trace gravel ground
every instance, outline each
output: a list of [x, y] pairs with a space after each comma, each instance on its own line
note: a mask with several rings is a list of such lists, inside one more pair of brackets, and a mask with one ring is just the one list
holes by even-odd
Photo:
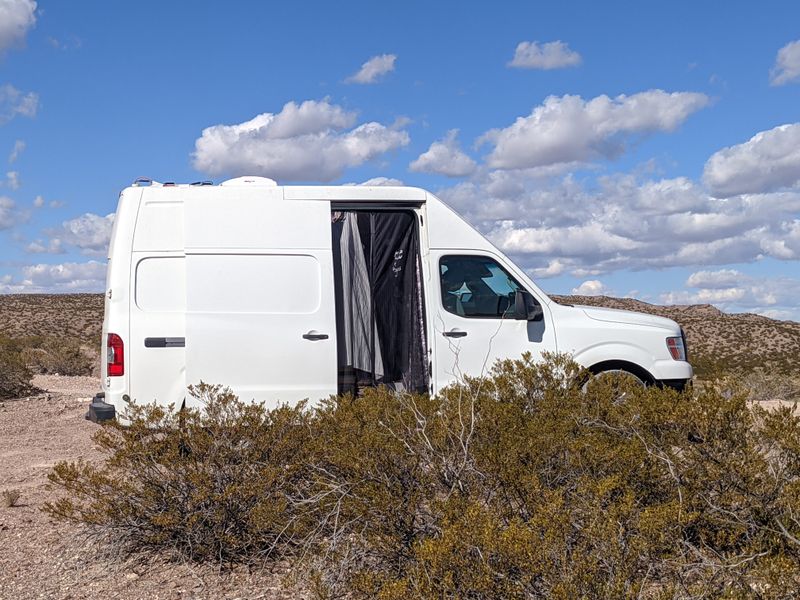
[[251, 573], [243, 570], [222, 574], [212, 567], [202, 567], [151, 560], [146, 564], [126, 563], [118, 559], [98, 559], [98, 551], [79, 538], [79, 526], [54, 521], [40, 510], [44, 503], [57, 497], [58, 491], [48, 489], [47, 473], [57, 461], [78, 459], [99, 460], [100, 454], [93, 446], [91, 436], [98, 426], [85, 420], [87, 404], [100, 386], [98, 378], [84, 377], [37, 376], [33, 384], [47, 391], [46, 395], [0, 403], [0, 490], [18, 490], [21, 494], [16, 506], [8, 508], [0, 501], [0, 600], [37, 598], [70, 599], [109, 598], [129, 599], [218, 598], [297, 598], [297, 593], [281, 589], [279, 575], [261, 571]]

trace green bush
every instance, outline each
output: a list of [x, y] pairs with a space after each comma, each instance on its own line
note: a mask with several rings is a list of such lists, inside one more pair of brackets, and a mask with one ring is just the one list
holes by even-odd
[[287, 558], [295, 564], [294, 574], [320, 598], [572, 598], [791, 597], [800, 584], [800, 417], [787, 408], [768, 413], [748, 403], [749, 390], [718, 384], [693, 393], [635, 386], [601, 377], [580, 388], [585, 373], [563, 356], [536, 363], [527, 358], [497, 364], [489, 377], [450, 387], [436, 398], [393, 393], [382, 387], [360, 396], [331, 398], [313, 409], [283, 407], [272, 411], [242, 403], [218, 387], [199, 386], [207, 411], [178, 414], [156, 408], [134, 408], [131, 428], [105, 427], [95, 438], [110, 456], [104, 464], [61, 463], [50, 476], [68, 495], [46, 508], [54, 515], [83, 522], [92, 530], [136, 550], [170, 550], [180, 557], [224, 562]]
[[32, 374], [26, 363], [23, 352], [24, 348], [18, 341], [0, 336], [0, 399], [16, 398], [36, 392], [31, 383]]

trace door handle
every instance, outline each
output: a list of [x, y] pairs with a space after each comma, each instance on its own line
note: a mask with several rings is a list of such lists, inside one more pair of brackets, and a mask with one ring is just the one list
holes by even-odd
[[319, 333], [313, 330], [301, 336], [305, 339], [314, 341], [318, 340], [324, 340], [329, 338], [329, 334]]
[[148, 337], [144, 339], [144, 346], [147, 348], [166, 348], [185, 347], [185, 337]]
[[468, 334], [466, 331], [456, 330], [458, 329], [453, 329], [453, 330], [442, 332], [445, 337], [459, 338], [464, 337]]

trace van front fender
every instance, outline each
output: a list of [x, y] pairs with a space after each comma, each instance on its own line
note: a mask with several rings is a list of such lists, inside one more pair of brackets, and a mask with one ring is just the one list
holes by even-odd
[[582, 366], [590, 370], [605, 370], [613, 368], [628, 370], [641, 378], [644, 376], [651, 381], [678, 380], [690, 380], [693, 374], [691, 365], [687, 362], [674, 360], [670, 358], [663, 359], [655, 357], [644, 348], [636, 345], [616, 342], [599, 344], [573, 353], [573, 360]]

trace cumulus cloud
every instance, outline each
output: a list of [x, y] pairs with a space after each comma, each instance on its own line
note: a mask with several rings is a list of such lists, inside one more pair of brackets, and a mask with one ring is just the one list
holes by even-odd
[[106, 264], [102, 262], [91, 261], [84, 263], [69, 262], [58, 264], [38, 264], [22, 267], [22, 280], [16, 284], [28, 292], [95, 292], [104, 290], [106, 270]]
[[474, 160], [464, 153], [460, 148], [457, 138], [458, 129], [449, 130], [442, 140], [433, 142], [427, 151], [422, 154], [409, 165], [410, 171], [440, 174], [449, 177], [463, 177], [469, 175], [475, 171], [477, 166]]
[[622, 94], [614, 98], [602, 95], [587, 101], [576, 95], [550, 96], [527, 116], [517, 118], [513, 124], [503, 129], [490, 130], [479, 139], [479, 143], [489, 143], [494, 146], [487, 159], [489, 167], [503, 169], [519, 169], [603, 158], [613, 158], [622, 153], [631, 137], [661, 131], [670, 132], [682, 124], [689, 116], [709, 104], [709, 98], [703, 94], [687, 92], [667, 92], [660, 90], [651, 90], [628, 96]]
[[576, 287], [572, 289], [572, 294], [587, 296], [613, 295], [613, 290], [612, 290], [599, 280], [586, 280]]
[[340, 176], [346, 168], [358, 166], [385, 153], [407, 145], [410, 140], [407, 132], [372, 121], [355, 127], [356, 115], [328, 102], [328, 100], [298, 103], [288, 102], [278, 114], [263, 113], [248, 121], [233, 125], [217, 125], [204, 129], [201, 137], [196, 140], [193, 159], [195, 169], [213, 175], [261, 175], [283, 181], [330, 181]]
[[4, 124], [19, 115], [30, 118], [35, 117], [38, 107], [39, 98], [37, 93], [31, 92], [22, 92], [10, 84], [0, 85], [0, 125]]
[[709, 195], [702, 187], [685, 177], [642, 181], [631, 175], [604, 176], [587, 185], [568, 176], [556, 181], [533, 178], [521, 171], [479, 173], [470, 180], [436, 191], [438, 195], [462, 214], [494, 243], [537, 278], [567, 274], [594, 280], [601, 274], [622, 270], [656, 269], [679, 266], [708, 266], [750, 262], [770, 257], [782, 260], [800, 260], [800, 191], [745, 195], [729, 199], [719, 199]]
[[800, 80], [800, 39], [787, 44], [778, 51], [775, 64], [770, 71], [770, 83], [774, 86], [779, 86], [791, 82]]
[[33, 27], [36, 21], [36, 13], [37, 3], [32, 0], [0, 0], [0, 56], [11, 47], [20, 44], [24, 39], [29, 29]]
[[541, 44], [536, 41], [523, 41], [518, 44], [513, 59], [508, 63], [509, 67], [547, 70], [578, 66], [582, 60], [580, 54], [570, 49], [567, 44], [559, 40]]
[[44, 196], [38, 195], [34, 198], [33, 205], [36, 208], [40, 208], [44, 206], [45, 202]]
[[57, 228], [48, 229], [44, 232], [49, 236], [47, 243], [37, 241], [27, 249], [32, 252], [51, 252], [51, 247], [57, 253], [61, 252], [64, 247], [68, 246], [76, 248], [83, 254], [93, 256], [104, 256], [107, 252], [114, 219], [114, 213], [102, 216], [91, 213], [86, 213], [78, 217], [65, 221]]
[[716, 197], [727, 197], [747, 193], [767, 192], [794, 185], [800, 182], [800, 123], [783, 125], [758, 133], [746, 142], [719, 150], [708, 159], [704, 168], [703, 180]]
[[24, 150], [26, 146], [25, 142], [22, 140], [16, 140], [12, 150], [8, 158], [8, 163], [13, 164]]
[[361, 66], [360, 70], [346, 79], [346, 83], [369, 84], [375, 83], [386, 74], [395, 70], [396, 55], [392, 54], [383, 54], [372, 57]]

